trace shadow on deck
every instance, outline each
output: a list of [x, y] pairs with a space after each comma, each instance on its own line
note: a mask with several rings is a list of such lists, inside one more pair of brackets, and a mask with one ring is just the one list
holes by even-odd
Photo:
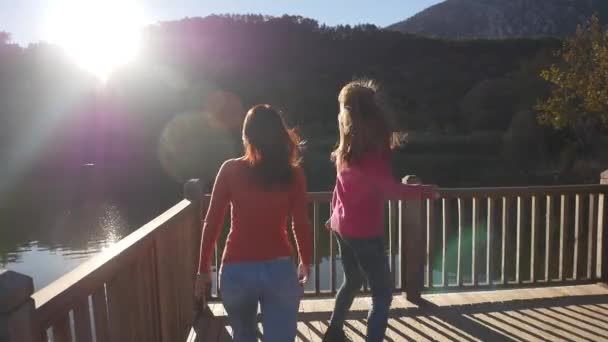
[[[608, 286], [601, 284], [566, 287], [425, 295], [419, 304], [410, 303], [401, 295], [395, 295], [385, 341], [415, 341], [438, 340], [476, 341], [545, 340], [553, 341], [564, 340], [608, 340]], [[297, 341], [320, 341], [327, 327], [333, 304], [333, 299], [306, 299], [301, 304], [299, 317]], [[230, 332], [222, 305], [214, 304], [210, 306], [214, 319], [199, 319], [190, 336], [189, 341], [231, 341]], [[356, 299], [345, 328], [347, 335], [354, 341], [365, 341], [367, 311], [370, 301], [370, 297], [361, 297]], [[260, 340], [264, 335], [260, 324]]]

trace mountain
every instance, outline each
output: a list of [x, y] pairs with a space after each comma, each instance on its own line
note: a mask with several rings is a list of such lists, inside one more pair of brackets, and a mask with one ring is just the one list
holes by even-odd
[[452, 39], [497, 39], [531, 37], [550, 36], [562, 37], [574, 33], [578, 24], [583, 24], [590, 18], [593, 13], [599, 13], [602, 18], [608, 18], [608, 0], [448, 0], [428, 8], [406, 20], [390, 26], [387, 29], [433, 37]]

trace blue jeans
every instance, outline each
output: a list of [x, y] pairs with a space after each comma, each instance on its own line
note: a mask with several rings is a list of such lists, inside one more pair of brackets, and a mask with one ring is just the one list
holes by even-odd
[[372, 297], [372, 306], [368, 314], [367, 335], [366, 342], [383, 342], [388, 321], [389, 311], [392, 300], [392, 287], [388, 261], [384, 247], [384, 239], [381, 237], [369, 239], [357, 239], [342, 237], [336, 234], [344, 272], [344, 281], [336, 296], [335, 307], [331, 318], [330, 329], [335, 330], [342, 330], [348, 313], [355, 297], [362, 287], [364, 278], [368, 280]]
[[297, 330], [297, 317], [300, 301], [303, 294], [303, 289], [298, 282], [296, 268], [291, 258], [283, 258], [267, 261], [224, 264], [220, 275], [222, 301], [228, 316], [229, 322], [233, 330], [234, 342], [252, 342], [257, 341], [257, 319], [258, 303], [260, 303], [264, 337], [265, 342], [279, 342], [294, 341]]

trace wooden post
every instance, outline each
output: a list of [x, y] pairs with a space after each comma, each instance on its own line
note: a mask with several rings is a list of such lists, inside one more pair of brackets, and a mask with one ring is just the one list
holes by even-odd
[[198, 258], [202, 232], [202, 225], [206, 212], [206, 201], [204, 201], [203, 185], [199, 179], [191, 179], [184, 184], [184, 197], [193, 203], [195, 209], [197, 214], [194, 218], [196, 222], [194, 224], [195, 229], [194, 236], [194, 244], [193, 251], [195, 251], [195, 255], [193, 257], [195, 264], [193, 270], [198, 269]]
[[[597, 236], [599, 240], [598, 251], [602, 254], [599, 254], [597, 259], [599, 263], [601, 259], [601, 280], [606, 283], [608, 283], [608, 232], [605, 228], [607, 223], [608, 218], [606, 217], [605, 206], [606, 197], [603, 193], [598, 196], [598, 215]], [[608, 170], [601, 173], [600, 184], [608, 185]]]
[[30, 297], [33, 293], [33, 280], [28, 276], [11, 271], [4, 270], [0, 270], [0, 341], [7, 342], [33, 342], [36, 335], [33, 330], [35, 327], [33, 316], [35, 308], [33, 299]]
[[[208, 202], [205, 197], [202, 182], [198, 179], [191, 179], [184, 184], [184, 197], [192, 202], [198, 214], [195, 218], [196, 222], [194, 224], [195, 231], [193, 234], [194, 238], [193, 240], [194, 246], [193, 250], [194, 252], [193, 259], [194, 263], [193, 268], [193, 275], [196, 275], [198, 267], [201, 240], [202, 236], [202, 228], [208, 205]], [[218, 285], [219, 283], [219, 272], [216, 272], [216, 279]], [[211, 289], [208, 289], [207, 298], [211, 298]], [[203, 308], [196, 307], [197, 312]]]
[[[406, 298], [412, 302], [418, 302], [421, 298], [421, 294], [424, 284], [424, 270], [425, 260], [424, 255], [426, 244], [423, 240], [424, 235], [423, 231], [424, 227], [423, 212], [424, 207], [422, 197], [420, 200], [412, 201], [407, 201], [404, 209], [404, 203], [400, 201], [400, 244], [401, 248], [402, 284], [405, 290]], [[407, 176], [402, 179], [403, 184], [422, 184], [421, 180], [415, 176]]]

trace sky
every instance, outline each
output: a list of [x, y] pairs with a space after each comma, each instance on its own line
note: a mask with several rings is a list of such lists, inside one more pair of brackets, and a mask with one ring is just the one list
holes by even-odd
[[[186, 17], [206, 16], [210, 14], [233, 13], [256, 13], [278, 16], [285, 14], [301, 15], [329, 25], [371, 23], [383, 27], [405, 19], [428, 7], [442, 1], [440, 0], [283, 0], [131, 0], [131, 8], [136, 8], [145, 24], [152, 24], [159, 21], [180, 19]], [[59, 9], [64, 10], [66, 0], [0, 0], [0, 31], [10, 32], [13, 41], [21, 45], [49, 40], [49, 17], [55, 15], [55, 21]], [[107, 3], [111, 0], [79, 0], [79, 3], [87, 2], [100, 2]], [[116, 5], [116, 10], [120, 11], [122, 5]], [[122, 4], [127, 0], [113, 1]], [[108, 18], [108, 23], [112, 23], [112, 18]]]

